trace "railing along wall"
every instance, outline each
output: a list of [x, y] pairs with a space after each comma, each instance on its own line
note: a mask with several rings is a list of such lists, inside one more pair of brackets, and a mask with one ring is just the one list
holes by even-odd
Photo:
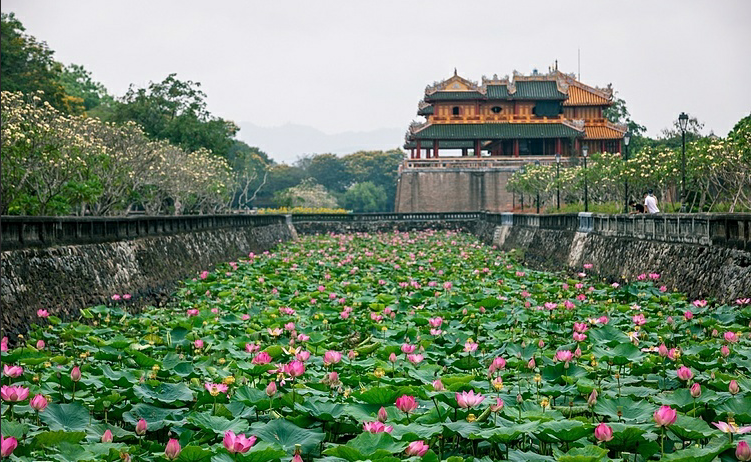
[[616, 215], [587, 213], [542, 215], [502, 213], [504, 214], [487, 214], [488, 221], [497, 224], [545, 229], [565, 230], [609, 236], [690, 244], [723, 246], [751, 251], [751, 214], [656, 214]]
[[254, 227], [286, 223], [286, 215], [198, 215], [196, 216], [149, 216], [127, 217], [53, 217], [3, 216], [0, 220], [0, 244], [3, 250], [9, 250], [30, 247], [45, 247], [55, 245], [81, 244], [112, 241], [142, 237], [159, 236], [189, 232], [227, 228]]
[[292, 215], [292, 223], [317, 222], [364, 222], [387, 221], [401, 222], [408, 221], [463, 221], [484, 219], [485, 213], [481, 212], [444, 212], [440, 213], [374, 213], [352, 214], [296, 214]]

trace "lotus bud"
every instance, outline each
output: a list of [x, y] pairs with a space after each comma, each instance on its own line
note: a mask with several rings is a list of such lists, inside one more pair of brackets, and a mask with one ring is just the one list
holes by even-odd
[[141, 419], [137, 422], [136, 426], [135, 431], [137, 435], [141, 436], [145, 434], [147, 429], [147, 423], [145, 419]]
[[592, 407], [597, 403], [598, 393], [596, 389], [593, 389], [588, 398], [587, 401], [588, 406]]
[[729, 392], [733, 395], [739, 393], [740, 389], [740, 388], [736, 380], [731, 380], [729, 384]]
[[696, 399], [700, 397], [702, 392], [701, 393], [701, 388], [700, 383], [696, 382], [691, 386], [690, 391], [690, 393], [693, 398]]
[[112, 430], [107, 429], [104, 433], [101, 438], [101, 442], [104, 443], [112, 443], [113, 441], [113, 435], [111, 431]]
[[267, 386], [265, 390], [266, 393], [268, 397], [273, 397], [276, 393], [277, 391], [277, 387], [276, 382], [272, 381]]
[[178, 440], [173, 438], [174, 439], [170, 439], [165, 448], [165, 457], [170, 460], [176, 459], [179, 455], [181, 451], [181, 447]]
[[388, 418], [387, 413], [384, 407], [382, 406], [379, 410], [377, 414], [377, 420], [380, 422], [386, 422], [387, 418]]

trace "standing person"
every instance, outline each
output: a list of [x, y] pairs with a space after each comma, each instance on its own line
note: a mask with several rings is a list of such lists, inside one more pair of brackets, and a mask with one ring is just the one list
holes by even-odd
[[644, 205], [632, 200], [632, 201], [629, 202], [629, 205], [632, 210], [629, 214], [641, 214], [645, 213], [645, 209]]
[[649, 189], [647, 193], [644, 204], [646, 208], [648, 213], [652, 214], [661, 212], [657, 206], [657, 199], [653, 194], [653, 190]]

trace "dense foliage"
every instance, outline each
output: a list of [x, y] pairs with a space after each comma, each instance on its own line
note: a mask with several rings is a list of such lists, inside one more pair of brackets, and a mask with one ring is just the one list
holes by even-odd
[[[726, 138], [712, 137], [697, 138], [686, 145], [686, 184], [688, 209], [695, 211], [751, 211], [751, 115], [738, 122]], [[639, 201], [648, 189], [653, 189], [663, 201], [679, 202], [681, 175], [681, 148], [647, 146], [630, 154], [627, 160], [617, 153], [596, 153], [586, 162], [589, 202], [603, 202], [614, 201], [623, 203], [627, 181], [631, 198]], [[577, 159], [573, 166], [560, 168], [560, 173], [556, 176], [556, 166], [527, 165], [525, 169], [514, 174], [509, 181], [507, 190], [533, 197], [539, 192], [543, 203], [555, 205], [555, 196], [560, 189], [562, 203], [583, 201], [584, 169], [582, 159]]]
[[12, 349], [3, 340], [2, 434], [4, 455], [12, 452], [12, 460], [177, 460], [211, 462], [293, 460], [355, 461], [444, 460], [449, 462], [502, 460], [531, 461], [670, 460], [674, 461], [749, 460], [747, 432], [751, 431], [751, 299], [725, 304], [693, 300], [660, 285], [660, 274], [645, 274], [621, 285], [600, 282], [589, 264], [575, 277], [526, 270], [465, 234], [423, 232], [373, 235], [333, 235], [309, 238], [205, 272], [184, 284], [170, 307], [128, 314], [129, 295], [113, 295], [112, 304], [83, 310], [81, 322], [64, 322], [40, 309], [38, 324]]

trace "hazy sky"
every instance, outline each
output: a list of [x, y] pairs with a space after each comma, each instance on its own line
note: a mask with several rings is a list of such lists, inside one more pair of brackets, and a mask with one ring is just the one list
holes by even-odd
[[132, 82], [140, 87], [174, 73], [181, 79], [201, 82], [212, 114], [231, 120], [272, 127], [290, 122], [310, 126], [328, 133], [407, 127], [427, 84], [450, 76], [455, 66], [463, 77], [479, 81], [482, 75], [528, 73], [534, 68], [544, 71], [557, 59], [563, 72], [577, 72], [577, 48], [581, 48], [581, 78], [586, 84], [602, 86], [612, 83], [619, 96], [625, 99], [634, 119], [647, 127], [649, 135], [655, 135], [684, 111], [706, 123], [705, 129], [724, 136], [740, 118], [751, 112], [751, 1], [746, 0], [494, 1], [336, 1], [2, 0], [2, 12], [15, 12], [30, 34], [47, 42], [60, 62], [82, 64], [116, 96], [121, 96]]

